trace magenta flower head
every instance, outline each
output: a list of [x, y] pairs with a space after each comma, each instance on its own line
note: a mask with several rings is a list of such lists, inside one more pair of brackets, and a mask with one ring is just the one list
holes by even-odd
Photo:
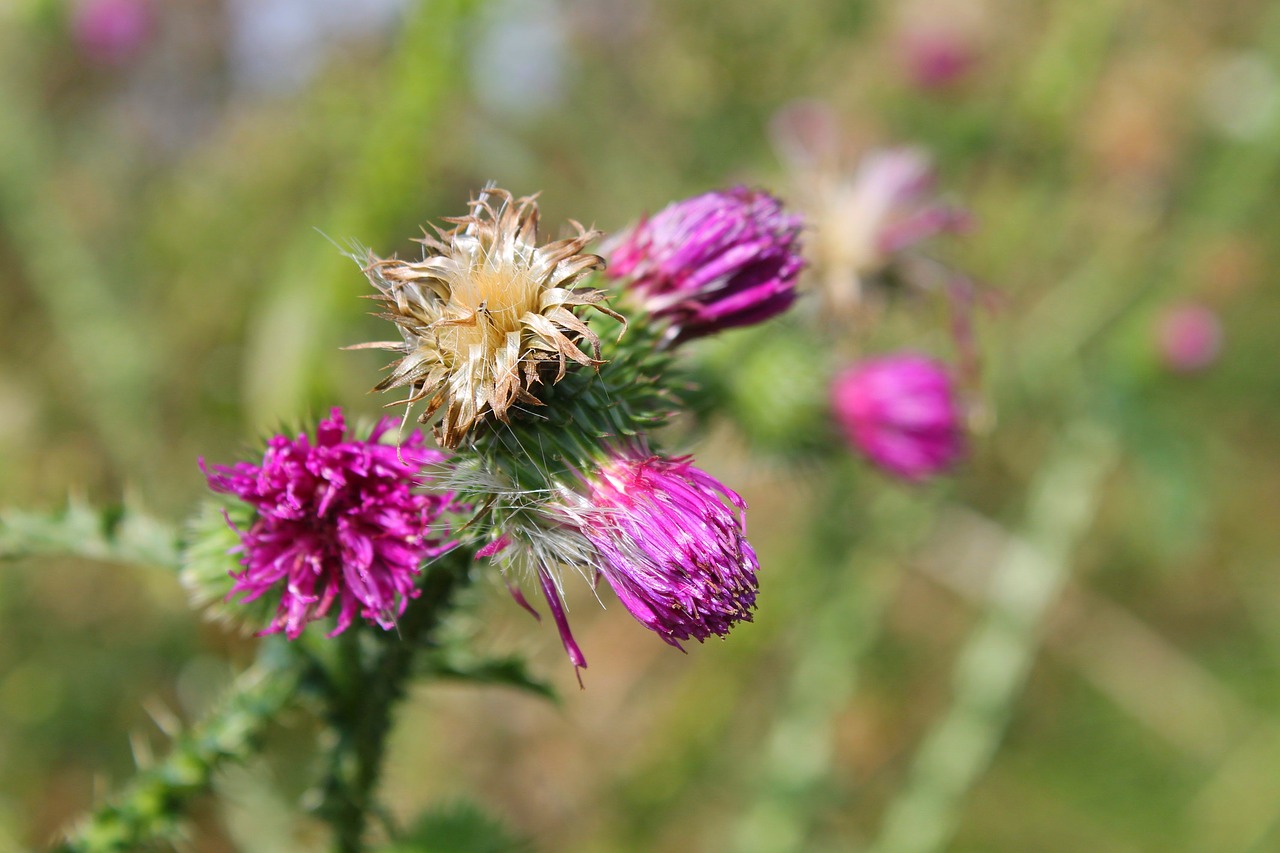
[[1209, 367], [1218, 358], [1222, 341], [1222, 328], [1217, 314], [1207, 307], [1196, 303], [1182, 303], [1166, 309], [1160, 317], [1156, 329], [1158, 346], [1161, 358], [1168, 369], [1177, 373], [1193, 373]]
[[882, 469], [908, 480], [921, 481], [948, 468], [963, 454], [964, 447], [960, 413], [948, 372], [939, 362], [919, 354], [902, 353], [865, 361], [846, 370], [836, 377], [830, 390], [835, 417], [852, 445]]
[[148, 0], [83, 0], [75, 8], [71, 24], [73, 38], [84, 54], [92, 60], [106, 64], [120, 64], [134, 57], [142, 48], [151, 34], [153, 27], [152, 12]]
[[601, 559], [597, 568], [634, 617], [678, 649], [682, 640], [726, 635], [738, 621], [751, 621], [757, 589], [757, 556], [747, 541], [742, 515], [747, 506], [739, 495], [691, 463], [688, 457], [670, 459], [656, 456], [641, 447], [613, 455], [587, 482], [586, 506], [577, 516], [582, 534], [590, 541]]
[[284, 631], [290, 640], [298, 637], [308, 623], [325, 617], [336, 605], [338, 621], [330, 637], [347, 629], [357, 615], [388, 630], [418, 591], [415, 583], [423, 561], [452, 548], [440, 516], [453, 507], [451, 494], [422, 492], [424, 466], [443, 460], [444, 453], [423, 447], [423, 438], [417, 431], [399, 448], [378, 441], [395, 423], [384, 418], [365, 440], [347, 437], [342, 412], [336, 408], [318, 424], [314, 444], [304, 433], [293, 439], [278, 434], [270, 439], [261, 465], [244, 462], [205, 471], [211, 490], [238, 498], [252, 508], [255, 517], [246, 528], [235, 528], [240, 538], [243, 570], [232, 574], [234, 583], [228, 597], [240, 592], [242, 604], [269, 594], [280, 598], [274, 621], [262, 634]]
[[804, 265], [800, 251], [801, 218], [784, 210], [780, 201], [766, 192], [737, 187], [724, 191], [714, 191], [671, 204], [652, 217], [643, 219], [613, 244], [606, 272], [611, 278], [627, 280], [630, 291], [647, 312], [669, 323], [668, 338], [679, 342], [731, 328], [758, 323], [788, 309], [796, 298], [796, 280]]

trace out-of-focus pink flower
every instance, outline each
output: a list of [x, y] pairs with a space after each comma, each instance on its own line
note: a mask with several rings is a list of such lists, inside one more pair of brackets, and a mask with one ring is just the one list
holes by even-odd
[[958, 277], [939, 264], [927, 261], [920, 245], [937, 235], [966, 231], [973, 223], [968, 211], [943, 202], [935, 194], [935, 174], [930, 158], [922, 149], [907, 146], [869, 149], [850, 167], [840, 139], [839, 124], [830, 108], [817, 101], [799, 101], [777, 112], [770, 127], [776, 149], [792, 173], [797, 198], [811, 232], [808, 255], [826, 316], [837, 324], [847, 324], [861, 309], [868, 283], [893, 280], [924, 289], [944, 290]]
[[671, 204], [652, 217], [645, 218], [616, 241], [609, 252], [607, 276], [627, 280], [629, 290], [650, 314], [667, 322], [672, 340], [687, 340], [729, 328], [758, 323], [788, 309], [796, 298], [795, 282], [804, 264], [800, 254], [801, 218], [784, 210], [780, 201], [766, 192], [737, 187], [724, 191], [714, 191]]
[[900, 353], [864, 361], [840, 373], [832, 383], [831, 396], [835, 417], [851, 444], [877, 466], [906, 480], [921, 481], [948, 468], [963, 455], [964, 445], [960, 413], [949, 373], [941, 363], [917, 353]]
[[918, 26], [900, 34], [898, 43], [899, 59], [910, 82], [918, 88], [928, 90], [941, 90], [955, 84], [967, 74], [975, 64], [977, 57], [972, 43], [960, 32], [939, 27], [926, 27]]
[[412, 598], [420, 595], [415, 583], [423, 561], [451, 549], [441, 515], [452, 508], [452, 494], [419, 490], [426, 480], [422, 467], [444, 460], [444, 453], [423, 447], [423, 437], [415, 431], [401, 447], [379, 444], [379, 438], [395, 425], [389, 418], [380, 422], [367, 440], [348, 438], [341, 410], [335, 409], [318, 426], [314, 444], [304, 433], [293, 439], [278, 434], [270, 439], [261, 465], [243, 462], [230, 466], [214, 466], [206, 474], [211, 490], [238, 498], [254, 509], [255, 518], [247, 529], [240, 529], [243, 571], [235, 575], [231, 595], [241, 592], [244, 603], [268, 594], [280, 596], [276, 619], [262, 634], [284, 631], [291, 640], [299, 636], [308, 623], [324, 617], [337, 605], [337, 623], [330, 636], [346, 630], [358, 615], [389, 630]]
[[713, 635], [725, 636], [737, 622], [751, 621], [757, 590], [758, 559], [746, 539], [742, 514], [747, 506], [739, 495], [707, 473], [693, 466], [688, 458], [663, 458], [639, 448], [612, 456], [588, 482], [586, 505], [572, 514], [602, 560], [597, 567], [632, 615], [674, 647], [691, 638], [700, 642]]
[[1215, 362], [1220, 352], [1222, 341], [1222, 328], [1217, 314], [1204, 305], [1193, 303], [1184, 303], [1167, 308], [1158, 319], [1157, 340], [1160, 354], [1165, 364], [1170, 370], [1181, 373], [1189, 373], [1203, 370]]
[[71, 26], [74, 40], [84, 54], [93, 61], [109, 64], [120, 64], [133, 58], [143, 47], [151, 34], [154, 22], [148, 0], [83, 0], [74, 10]]
[[934, 195], [935, 175], [928, 156], [918, 148], [902, 147], [868, 151], [852, 174], [823, 188], [816, 201], [821, 212], [814, 215], [817, 267], [824, 280], [824, 294], [833, 308], [844, 314], [862, 298], [863, 281], [881, 276], [906, 253], [918, 244], [940, 234], [962, 232], [972, 224], [969, 214], [964, 210], [939, 202]]

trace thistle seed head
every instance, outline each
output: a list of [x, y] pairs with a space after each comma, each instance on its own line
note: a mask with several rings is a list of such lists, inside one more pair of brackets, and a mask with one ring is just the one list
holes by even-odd
[[559, 381], [574, 364], [595, 367], [601, 364], [598, 336], [574, 311], [584, 305], [625, 322], [602, 302], [607, 294], [598, 290], [574, 290], [584, 275], [604, 267], [603, 259], [582, 249], [600, 234], [573, 222], [577, 236], [538, 246], [538, 208], [533, 197], [516, 199], [507, 191], [490, 187], [471, 202], [468, 216], [446, 219], [453, 229], [435, 228], [436, 235], [421, 238], [425, 256], [418, 262], [371, 256], [365, 270], [385, 311], [378, 315], [395, 323], [403, 341], [369, 343], [354, 348], [383, 348], [402, 354], [376, 389], [408, 388], [407, 408], [424, 399], [427, 405], [418, 420], [425, 423], [438, 412], [443, 412], [434, 433], [442, 446], [453, 449], [490, 413], [505, 423], [514, 407], [542, 405], [535, 392], [540, 383]]

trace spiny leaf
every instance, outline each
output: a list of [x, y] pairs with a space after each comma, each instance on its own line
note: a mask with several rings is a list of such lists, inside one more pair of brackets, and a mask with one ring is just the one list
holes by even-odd
[[471, 655], [458, 648], [445, 648], [423, 657], [420, 662], [422, 672], [438, 678], [452, 679], [480, 684], [502, 685], [533, 693], [554, 702], [559, 700], [558, 694], [549, 684], [537, 679], [528, 672], [525, 661], [518, 657], [484, 658]]
[[531, 853], [533, 847], [529, 841], [516, 836], [500, 822], [470, 802], [461, 801], [450, 805], [439, 807], [422, 815], [408, 834], [396, 844], [384, 849], [383, 853]]
[[176, 568], [179, 560], [178, 535], [171, 526], [146, 514], [128, 503], [104, 509], [93, 508], [81, 499], [72, 497], [64, 509], [49, 514], [16, 510], [0, 510], [0, 561], [39, 556], [76, 556], [88, 559]]

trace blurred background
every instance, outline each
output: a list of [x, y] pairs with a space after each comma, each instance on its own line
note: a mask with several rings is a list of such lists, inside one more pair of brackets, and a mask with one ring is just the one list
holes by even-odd
[[[1280, 581], [1276, 570], [1280, 381], [1274, 358], [1280, 296], [1269, 290], [1280, 256], [1280, 10], [1264, 0], [909, 0], [762, 0], [709, 4], [644, 0], [0, 0], [0, 506], [54, 510], [74, 499], [130, 503], [177, 525], [206, 492], [195, 460], [233, 461], [269, 429], [339, 406], [372, 418], [380, 355], [338, 348], [386, 335], [360, 299], [368, 284], [334, 243], [410, 255], [420, 225], [456, 213], [485, 180], [540, 197], [549, 236], [569, 217], [613, 231], [677, 198], [742, 181], [804, 203], [768, 135], [772, 116], [799, 98], [827, 102], [860, 145], [916, 143], [934, 154], [942, 194], [974, 212], [975, 230], [942, 242], [937, 252], [995, 296], [977, 318], [983, 365], [970, 457], [950, 478], [924, 488], [899, 485], [852, 457], [818, 464], [793, 447], [791, 408], [829, 343], [789, 324], [701, 346], [705, 369], [722, 377], [729, 412], [672, 439], [744, 496], [763, 568], [757, 622], [683, 656], [583, 588], [569, 591], [575, 631], [592, 664], [580, 692], [554, 633], [514, 608], [495, 577], [450, 628], [488, 652], [524, 654], [563, 694], [559, 705], [504, 689], [426, 684], [402, 707], [383, 793], [393, 815], [407, 822], [425, 808], [473, 803], [540, 851], [793, 851], [1271, 851], [1280, 849]], [[156, 720], [193, 717], [251, 656], [253, 642], [195, 618], [174, 575], [144, 566], [60, 559], [5, 563], [0, 578], [0, 848], [37, 848], [165, 742]], [[317, 850], [324, 837], [305, 814], [311, 723], [299, 716], [272, 734], [272, 758], [225, 774], [194, 817], [188, 851]], [[948, 352], [942, 320], [883, 327], [863, 348], [909, 345]]]

